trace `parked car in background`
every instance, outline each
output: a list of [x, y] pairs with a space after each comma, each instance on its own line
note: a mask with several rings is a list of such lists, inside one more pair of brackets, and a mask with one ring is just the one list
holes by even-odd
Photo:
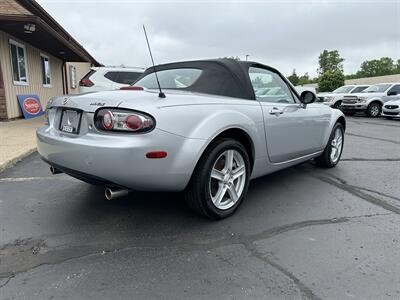
[[[213, 219], [221, 219], [233, 214], [245, 198], [250, 180], [311, 159], [319, 166], [327, 168], [335, 167], [339, 161], [342, 153], [346, 122], [342, 112], [314, 103], [316, 96], [307, 90], [300, 95], [285, 77], [276, 69], [259, 63], [226, 59], [191, 61], [166, 64], [147, 69], [134, 86], [119, 90], [53, 98], [48, 104], [48, 125], [41, 127], [37, 130], [38, 151], [42, 158], [51, 165], [53, 173], [63, 172], [88, 182], [106, 186], [105, 193], [107, 200], [127, 194], [128, 190], [167, 191], [183, 191], [188, 204], [194, 211]], [[261, 97], [257, 96], [258, 85], [260, 81], [268, 84], [272, 93]], [[156, 70], [163, 92], [159, 91], [154, 71]]]
[[317, 94], [316, 89], [315, 87], [307, 86], [295, 86], [296, 91], [300, 94], [304, 91], [309, 91], [315, 94], [316, 96]]
[[360, 93], [353, 94], [349, 95], [344, 95], [342, 103], [341, 108], [344, 113], [348, 115], [352, 115], [358, 112], [365, 112], [368, 116], [373, 117], [379, 117], [382, 111], [382, 106], [387, 102], [391, 100], [400, 100], [400, 83], [382, 83], [380, 84], [372, 85]]
[[333, 108], [335, 108], [339, 109], [342, 103], [343, 97], [344, 95], [362, 92], [364, 90], [370, 86], [368, 85], [346, 85], [341, 87], [340, 87], [330, 93], [321, 93], [317, 94], [317, 98], [318, 96], [317, 102], [320, 102]]
[[382, 116], [386, 117], [388, 119], [396, 118], [400, 118], [400, 99], [398, 100], [391, 100], [385, 103], [382, 109]]
[[120, 88], [124, 86], [128, 86], [137, 80], [141, 76], [145, 69], [139, 68], [133, 68], [101, 67], [94, 67], [79, 81], [79, 89], [80, 93], [92, 92], [96, 91], [115, 90]]

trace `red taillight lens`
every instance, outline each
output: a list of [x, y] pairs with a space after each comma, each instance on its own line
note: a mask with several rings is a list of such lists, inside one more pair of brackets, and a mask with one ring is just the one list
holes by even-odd
[[141, 129], [143, 126], [143, 122], [141, 118], [137, 115], [128, 115], [125, 120], [125, 123], [127, 127], [131, 129], [136, 131]]
[[90, 87], [94, 85], [94, 83], [89, 79], [82, 79], [79, 83], [80, 86], [86, 87]]
[[105, 129], [110, 130], [112, 129], [114, 124], [113, 120], [113, 116], [112, 112], [108, 111], [106, 111], [103, 116], [102, 119], [102, 124]]
[[105, 108], [97, 111], [95, 118], [95, 127], [101, 130], [112, 131], [139, 132], [147, 132], [152, 130], [155, 126], [155, 120], [150, 116], [144, 113], [122, 109]]

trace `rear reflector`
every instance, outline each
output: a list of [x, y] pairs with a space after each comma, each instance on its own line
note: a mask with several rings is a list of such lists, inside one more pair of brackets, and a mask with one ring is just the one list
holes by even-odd
[[150, 159], [154, 159], [165, 158], [167, 156], [167, 152], [163, 151], [153, 151], [155, 152], [150, 152], [146, 153], [146, 157]]
[[120, 90], [135, 90], [140, 91], [144, 90], [144, 88], [139, 86], [123, 86], [125, 87], [121, 87]]

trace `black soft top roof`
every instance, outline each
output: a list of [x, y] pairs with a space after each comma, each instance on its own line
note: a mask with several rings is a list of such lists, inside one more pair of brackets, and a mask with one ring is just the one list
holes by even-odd
[[[154, 66], [157, 71], [182, 68], [190, 68], [201, 69], [202, 73], [198, 79], [190, 86], [179, 90], [183, 90], [224, 96], [254, 100], [255, 98], [254, 91], [248, 73], [249, 67], [259, 67], [271, 70], [277, 73], [286, 80], [276, 69], [254, 62], [242, 61], [238, 61], [231, 59], [211, 59], [209, 60], [201, 60], [177, 62]], [[154, 68], [151, 67], [146, 70], [138, 80], [139, 80], [149, 74], [154, 72]]]

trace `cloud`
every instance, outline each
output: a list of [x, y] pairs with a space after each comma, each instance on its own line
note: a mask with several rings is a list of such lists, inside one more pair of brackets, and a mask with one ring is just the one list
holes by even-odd
[[107, 65], [149, 66], [150, 61], [142, 29], [142, 23], [146, 25], [156, 63], [162, 63], [181, 60], [233, 56], [244, 58], [246, 54], [250, 54], [250, 59], [274, 66], [289, 75], [294, 67], [300, 73], [308, 72], [314, 76], [316, 72], [319, 53], [325, 49], [337, 49], [345, 59], [344, 67], [346, 73], [355, 72], [363, 60], [386, 56], [396, 59], [400, 58], [400, 1], [242, 1], [79, 1], [75, 0], [65, 1], [43, 0], [38, 2], [99, 61]]

